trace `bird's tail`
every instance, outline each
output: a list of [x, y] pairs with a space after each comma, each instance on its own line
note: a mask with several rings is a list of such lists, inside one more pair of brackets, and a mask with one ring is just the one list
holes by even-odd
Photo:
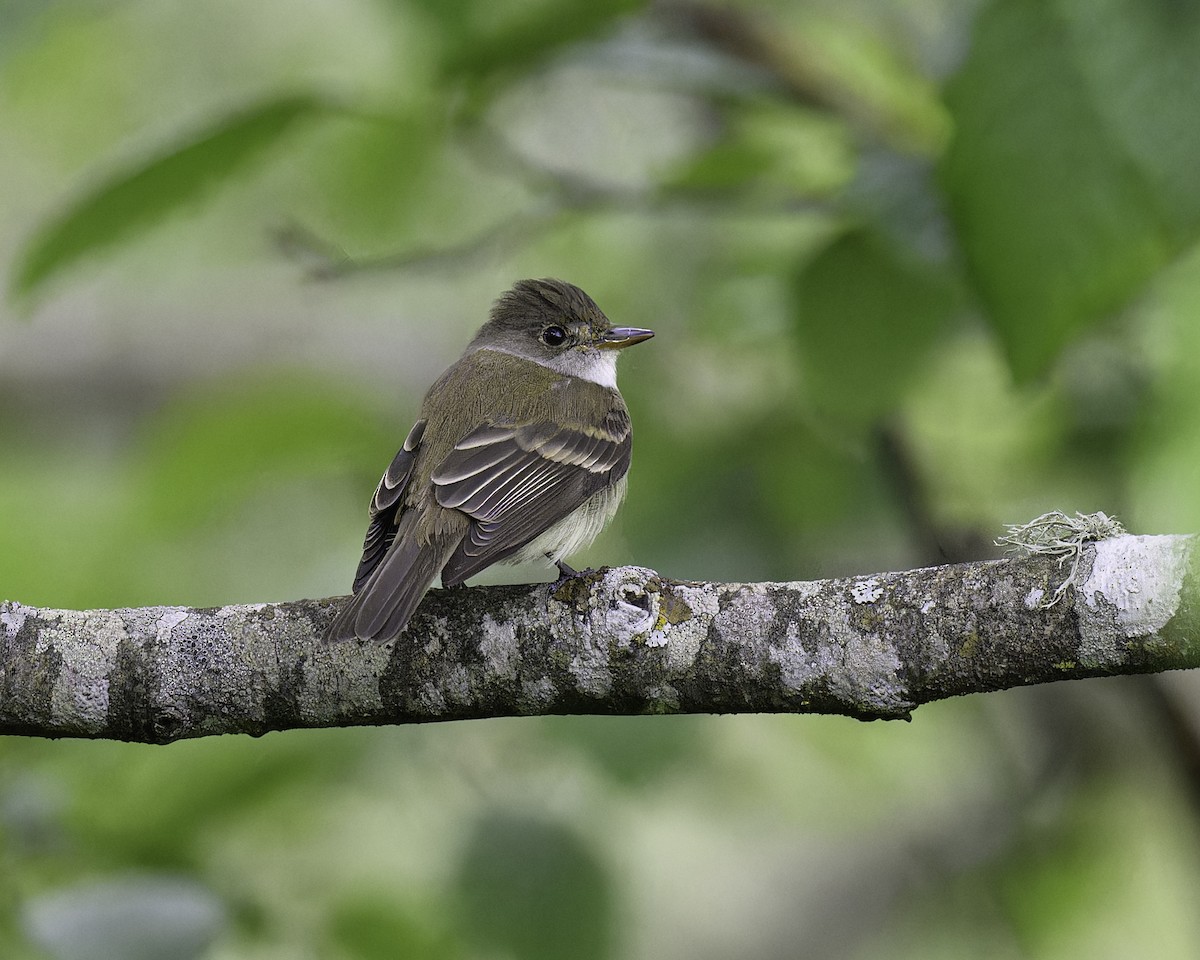
[[393, 640], [403, 631], [412, 615], [462, 537], [442, 538], [434, 537], [430, 543], [421, 543], [414, 530], [418, 511], [409, 510], [402, 518], [391, 548], [378, 567], [333, 621], [326, 638], [331, 642], [357, 639], [385, 642]]

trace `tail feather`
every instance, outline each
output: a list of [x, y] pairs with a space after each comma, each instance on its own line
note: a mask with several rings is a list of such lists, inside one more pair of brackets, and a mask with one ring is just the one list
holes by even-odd
[[356, 639], [384, 642], [393, 640], [404, 630], [424, 595], [432, 585], [461, 538], [454, 538], [449, 542], [421, 543], [412, 530], [415, 523], [415, 514], [411, 513], [402, 520], [389, 551], [372, 575], [341, 611], [330, 627], [328, 639], [333, 642]]

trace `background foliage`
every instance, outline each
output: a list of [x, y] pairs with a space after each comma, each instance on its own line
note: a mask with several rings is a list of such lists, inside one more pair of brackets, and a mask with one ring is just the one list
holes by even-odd
[[[619, 521], [583, 560], [642, 563], [683, 579], [799, 579], [988, 556], [1000, 525], [1052, 509], [1109, 511], [1137, 532], [1190, 532], [1200, 517], [1200, 179], [1200, 7], [1175, 0], [822, 0], [721, 4], [619, 0], [349, 0], [324, 4], [12, 0], [0, 5], [0, 253], [8, 295], [0, 322], [0, 594], [59, 607], [245, 602], [344, 593], [356, 563], [366, 498], [409, 426], [424, 387], [459, 351], [495, 296], [519, 276], [562, 276], [586, 287], [614, 319], [660, 332], [622, 363], [638, 439], [630, 498]], [[910, 726], [793, 717], [555, 718], [396, 729], [301, 732], [154, 747], [9, 739], [0, 744], [0, 955], [19, 958], [750, 957], [1194, 957], [1200, 949], [1197, 740], [1190, 676], [1024, 690], [923, 708]]]

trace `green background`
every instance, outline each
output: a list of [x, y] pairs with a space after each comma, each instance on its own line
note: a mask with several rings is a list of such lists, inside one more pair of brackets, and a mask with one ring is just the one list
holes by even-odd
[[[343, 0], [329, 3], [5, 0], [0, 18], [0, 596], [30, 604], [72, 608], [281, 600], [345, 593], [355, 570], [369, 493], [409, 428], [424, 388], [460, 351], [496, 295], [521, 276], [558, 276], [584, 286], [616, 322], [659, 332], [621, 362], [637, 438], [629, 498], [616, 523], [577, 563], [639, 563], [678, 578], [799, 580], [993, 556], [1002, 527], [1049, 510], [1107, 511], [1136, 533], [1194, 532], [1200, 508], [1200, 6], [1181, 0], [840, 0], [716, 4], [541, 0]], [[463, 958], [1194, 958], [1200, 950], [1200, 756], [1193, 676], [1024, 689], [923, 707], [910, 725], [814, 717], [546, 718], [212, 739], [166, 746], [0, 739], [0, 956], [29, 958]]]

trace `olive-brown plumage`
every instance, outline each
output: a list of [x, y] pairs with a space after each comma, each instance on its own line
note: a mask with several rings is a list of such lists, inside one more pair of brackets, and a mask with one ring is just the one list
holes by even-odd
[[417, 421], [379, 483], [371, 503], [368, 527], [351, 599], [330, 628], [330, 639], [392, 640], [404, 629], [422, 597], [439, 575], [446, 586], [457, 585], [495, 563], [548, 557], [556, 562], [593, 540], [621, 503], [631, 456], [631, 426], [628, 411], [615, 383], [616, 350], [653, 336], [649, 330], [614, 327], [584, 291], [558, 280], [524, 280], [500, 298], [464, 355], [429, 388]]

